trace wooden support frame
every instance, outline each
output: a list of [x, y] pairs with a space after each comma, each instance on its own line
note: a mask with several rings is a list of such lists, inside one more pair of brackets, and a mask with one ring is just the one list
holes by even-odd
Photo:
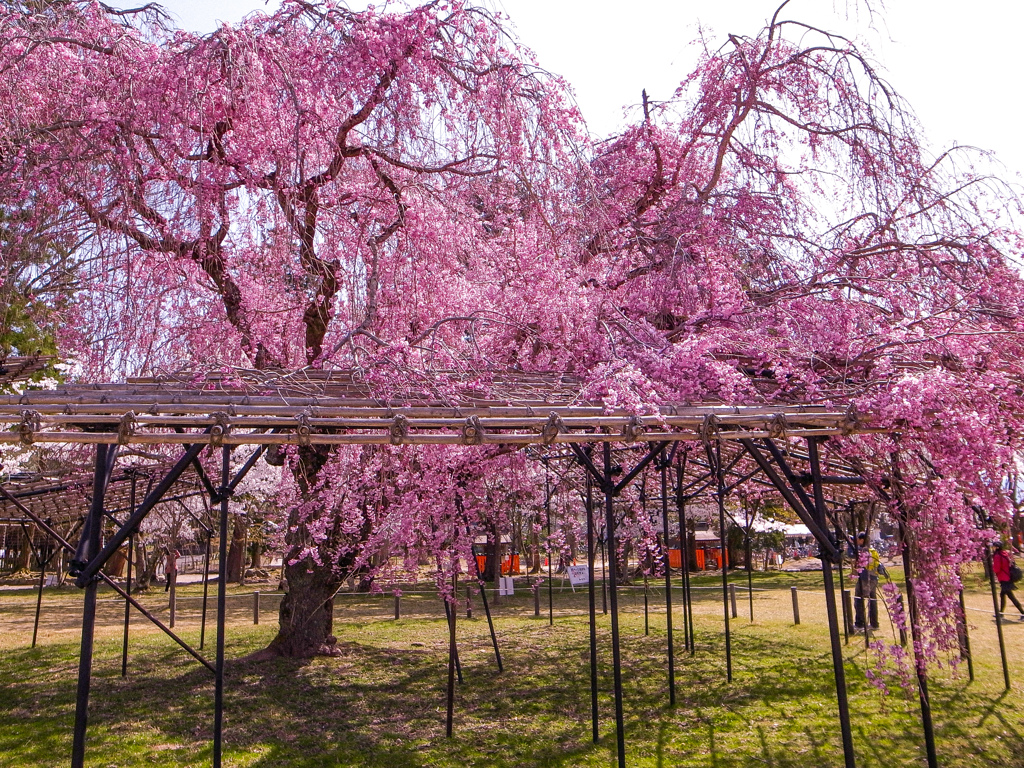
[[[830, 407], [779, 404], [747, 407], [665, 404], [649, 419], [578, 401], [576, 383], [567, 377], [508, 376], [509, 397], [496, 401], [469, 394], [459, 403], [428, 393], [385, 401], [375, 399], [352, 377], [340, 372], [309, 372], [281, 377], [274, 383], [248, 381], [237, 391], [218, 379], [204, 388], [188, 388], [172, 380], [136, 380], [124, 385], [99, 385], [0, 397], [0, 424], [15, 425], [16, 430], [0, 431], [0, 442], [93, 444], [99, 454], [116, 452], [118, 445], [179, 445], [184, 454], [137, 508], [132, 502], [128, 519], [102, 548], [94, 538], [94, 526], [83, 534], [76, 584], [93, 590], [107, 559], [120, 547], [187, 468], [194, 468], [211, 502], [220, 504], [220, 547], [224, 549], [228, 497], [269, 445], [566, 445], [587, 473], [588, 553], [594, 739], [598, 733], [595, 615], [594, 484], [604, 495], [606, 540], [610, 550], [610, 589], [617, 756], [620, 767], [626, 765], [616, 563], [616, 523], [613, 500], [673, 443], [699, 440], [716, 447], [709, 455], [709, 474], [686, 489], [716, 485], [721, 509], [726, 494], [743, 482], [762, 482], [777, 486], [822, 544], [823, 555], [832, 557], [838, 545], [828, 536], [820, 490], [824, 482], [851, 485], [862, 481], [852, 475], [822, 476], [819, 466], [811, 471], [814, 502], [804, 489], [809, 479], [792, 473], [772, 439], [782, 436], [809, 440], [809, 456], [816, 456], [816, 439], [834, 435], [890, 432], [899, 427]], [[225, 578], [226, 553], [221, 553], [217, 605], [217, 660], [213, 666], [158, 622], [160, 627], [215, 673], [213, 765], [222, 763]], [[689, 577], [683, 473], [674, 485], [679, 506], [686, 644], [691, 653], [695, 650]], [[672, 459], [662, 461], [662, 519], [666, 537], [666, 596], [669, 620], [669, 690], [672, 703], [675, 695], [671, 592], [667, 550], [667, 476]], [[620, 481], [613, 478], [611, 443], [642, 446], [645, 455]], [[197, 459], [205, 447], [221, 450], [221, 479], [216, 488]], [[232, 446], [255, 445], [243, 468], [230, 478], [229, 457]], [[738, 441], [745, 449], [723, 468], [721, 444]], [[742, 455], [750, 455], [759, 470], [741, 472], [736, 467]], [[603, 447], [603, 467], [599, 470], [585, 447]], [[84, 747], [85, 718], [76, 732], [76, 756]], [[761, 439], [772, 460], [754, 444]], [[451, 633], [455, 631], [454, 611], [450, 611]], [[492, 632], [499, 669], [502, 661]], [[767, 481], [756, 478], [757, 471], [769, 476]], [[513, 392], [525, 383], [524, 396]], [[129, 594], [125, 599], [142, 610]], [[454, 638], [450, 650], [456, 663]], [[83, 663], [87, 656], [83, 634]]]

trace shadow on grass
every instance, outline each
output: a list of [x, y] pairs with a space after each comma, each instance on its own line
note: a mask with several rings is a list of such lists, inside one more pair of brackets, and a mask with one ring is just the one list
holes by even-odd
[[[250, 768], [336, 766], [484, 766], [503, 768], [531, 766], [609, 766], [615, 762], [609, 630], [605, 623], [599, 629], [601, 743], [591, 742], [587, 623], [579, 618], [559, 620], [555, 628], [523, 618], [500, 618], [498, 630], [507, 672], [497, 675], [485, 621], [459, 622], [460, 650], [466, 682], [457, 689], [454, 739], [444, 738], [446, 660], [443, 619], [339, 623], [339, 658], [230, 663], [226, 678], [225, 763]], [[818, 629], [740, 624], [734, 635], [735, 682], [725, 683], [723, 637], [709, 620], [698, 633], [699, 653], [677, 655], [677, 707], [669, 708], [664, 634], [642, 635], [642, 616], [623, 617], [623, 664], [628, 760], [630, 766], [768, 766], [794, 768], [843, 764], [830, 655]], [[212, 733], [212, 676], [157, 637], [142, 637], [133, 648], [130, 678], [120, 678], [120, 643], [109, 640], [99, 644], [90, 714], [90, 765], [209, 765]], [[0, 755], [16, 756], [16, 766], [66, 765], [73, 717], [77, 644], [56, 643], [38, 648], [9, 651], [0, 662]], [[1021, 766], [1023, 712], [1014, 697], [995, 697], [961, 682], [935, 681], [933, 691], [940, 756], [948, 766]], [[846, 666], [859, 767], [918, 763], [923, 753], [915, 698], [898, 694], [882, 700], [855, 664]], [[241, 656], [267, 642], [269, 627], [232, 635], [232, 655]]]

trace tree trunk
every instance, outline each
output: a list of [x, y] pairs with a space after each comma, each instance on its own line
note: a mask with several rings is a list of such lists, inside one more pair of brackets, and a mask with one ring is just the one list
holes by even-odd
[[26, 527], [30, 536], [26, 537], [23, 531], [20, 539], [21, 545], [14, 563], [13, 572], [29, 571], [33, 564], [31, 538], [35, 533], [35, 527], [30, 525]]
[[331, 567], [310, 566], [306, 561], [291, 565], [286, 561], [284, 567], [288, 590], [281, 603], [278, 634], [266, 649], [265, 655], [303, 658], [334, 653], [337, 640], [333, 635], [333, 596], [340, 584]]
[[538, 574], [541, 569], [541, 562], [539, 540], [539, 534], [535, 531], [531, 533], [530, 554], [530, 563], [529, 574]]
[[125, 569], [127, 561], [127, 555], [126, 548], [122, 548], [115, 551], [102, 569], [105, 574], [114, 578], [122, 578], [125, 573]]
[[160, 560], [160, 549], [156, 547], [148, 547], [141, 542], [136, 545], [136, 554], [133, 578], [135, 591], [149, 590], [157, 565]]
[[236, 515], [232, 527], [232, 534], [227, 562], [227, 582], [232, 583], [241, 583], [244, 577], [246, 528], [245, 522]]
[[[318, 565], [308, 558], [292, 563], [309, 543], [309, 533], [300, 518], [298, 508], [293, 508], [289, 515], [287, 541], [289, 548], [284, 557], [283, 570], [287, 592], [280, 604], [278, 633], [265, 650], [253, 655], [254, 660], [275, 657], [306, 658], [318, 655], [333, 655], [337, 640], [333, 635], [333, 596], [344, 580], [343, 568], [330, 557], [323, 557], [324, 565]], [[305, 446], [298, 449], [298, 461], [291, 466], [305, 502], [313, 499], [316, 478], [330, 456], [329, 446]], [[328, 543], [320, 547], [324, 555], [332, 549]]]

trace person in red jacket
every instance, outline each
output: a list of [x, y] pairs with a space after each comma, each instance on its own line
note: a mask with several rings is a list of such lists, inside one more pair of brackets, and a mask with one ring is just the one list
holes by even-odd
[[1000, 613], [1005, 612], [1007, 596], [1021, 613], [1021, 620], [1024, 621], [1024, 608], [1014, 594], [1014, 586], [1011, 576], [1011, 559], [1001, 544], [995, 544], [992, 561], [994, 575], [1000, 583]]

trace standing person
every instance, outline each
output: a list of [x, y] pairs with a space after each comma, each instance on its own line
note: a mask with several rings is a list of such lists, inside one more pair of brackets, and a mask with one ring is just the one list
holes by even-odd
[[1021, 620], [1024, 621], [1024, 608], [1014, 594], [1014, 583], [1011, 573], [1012, 560], [1001, 544], [995, 544], [992, 561], [994, 575], [1000, 583], [1000, 613], [1005, 612], [1007, 596], [1021, 613]]
[[172, 547], [168, 546], [165, 550], [165, 573], [166, 577], [165, 592], [169, 590], [172, 583], [176, 581], [177, 571], [177, 561], [181, 554]]
[[[859, 573], [855, 587], [855, 629], [864, 631], [869, 623], [871, 629], [879, 629], [877, 599], [878, 574], [888, 575], [885, 567], [881, 564], [879, 553], [875, 548], [868, 545], [866, 532], [860, 532], [857, 537], [857, 547], [859, 556], [862, 561], [865, 550], [867, 558]], [[865, 616], [865, 600], [867, 604], [867, 616]]]

